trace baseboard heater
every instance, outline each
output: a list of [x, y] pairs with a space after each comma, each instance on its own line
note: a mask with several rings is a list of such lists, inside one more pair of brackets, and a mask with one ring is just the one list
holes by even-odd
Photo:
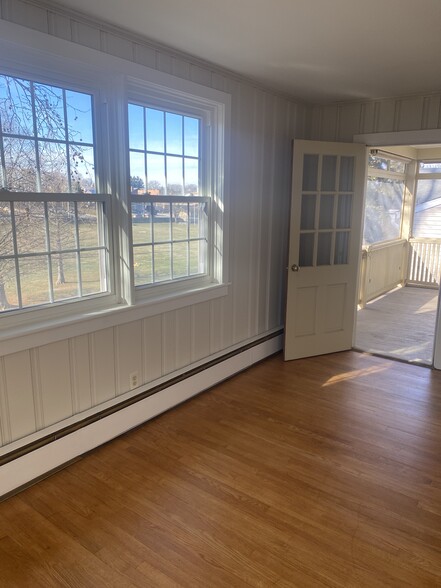
[[94, 414], [13, 450], [0, 457], [0, 500], [3, 500], [63, 468], [80, 458], [97, 447], [136, 427], [242, 371], [264, 359], [279, 352], [283, 344], [283, 330], [279, 329], [265, 336], [261, 337], [166, 380], [110, 407], [98, 411]]

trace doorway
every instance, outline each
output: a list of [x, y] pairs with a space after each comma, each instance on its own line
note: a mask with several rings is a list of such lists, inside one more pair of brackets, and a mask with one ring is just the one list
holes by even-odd
[[361, 260], [359, 302], [356, 323], [355, 348], [405, 361], [427, 365], [433, 365], [434, 345], [441, 267], [441, 148], [435, 145], [425, 146], [391, 146], [371, 149], [369, 155], [364, 219], [363, 244]]

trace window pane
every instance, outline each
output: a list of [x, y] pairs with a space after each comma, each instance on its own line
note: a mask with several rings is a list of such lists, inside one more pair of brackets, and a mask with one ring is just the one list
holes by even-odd
[[314, 240], [314, 233], [306, 233], [300, 235], [299, 260], [299, 266], [304, 267], [313, 266]]
[[152, 195], [165, 194], [165, 158], [161, 155], [157, 155], [147, 154], [147, 169], [148, 185], [147, 183], [148, 192]]
[[16, 202], [14, 206], [15, 216], [15, 227], [18, 253], [35, 253], [47, 251], [45, 213], [43, 203], [37, 202]]
[[41, 182], [41, 192], [59, 192], [64, 193], [69, 191], [66, 147], [66, 143], [58, 143], [39, 141], [38, 145], [39, 151]]
[[336, 178], [337, 156], [328, 156], [324, 155], [322, 163], [322, 170], [321, 187], [322, 191], [335, 191], [336, 187]]
[[130, 184], [131, 194], [144, 194], [146, 185], [145, 168], [145, 155], [142, 153], [134, 152], [130, 152]]
[[185, 187], [185, 195], [199, 195], [199, 164], [198, 160], [185, 158], [184, 161]]
[[322, 195], [320, 199], [319, 229], [333, 228], [333, 221], [334, 211], [334, 195]]
[[8, 190], [13, 191], [24, 192], [28, 191], [32, 192], [37, 190], [37, 181], [35, 145], [34, 141], [24, 139], [6, 138], [3, 139], [5, 161], [6, 181], [6, 186]]
[[35, 257], [19, 259], [19, 267], [22, 298], [23, 307], [44, 304], [50, 302], [48, 265], [48, 260], [47, 256], [37, 256]]
[[206, 241], [199, 240], [201, 241], [194, 241], [190, 242], [190, 275], [204, 274], [207, 270], [206, 265], [206, 256], [207, 254]]
[[387, 178], [381, 178], [369, 177], [367, 184], [365, 211], [364, 233], [363, 240], [364, 244], [370, 244], [387, 240], [395, 239], [400, 237], [402, 203], [404, 188], [404, 182], [400, 180], [396, 180]]
[[173, 241], [188, 239], [188, 206], [185, 204], [179, 204], [181, 203], [172, 205], [173, 221], [172, 228]]
[[184, 154], [188, 156], [199, 157], [199, 120], [194, 118], [184, 117]]
[[72, 249], [76, 247], [76, 227], [73, 203], [65, 202], [52, 202], [48, 204], [49, 231], [51, 250]]
[[187, 242], [181, 243], [173, 243], [173, 277], [176, 278], [187, 276], [189, 275], [188, 258], [189, 247]]
[[0, 311], [7, 311], [19, 306], [17, 291], [15, 260], [0, 260], [0, 273], [4, 291], [0, 291]]
[[183, 158], [167, 156], [167, 194], [172, 195], [184, 195], [183, 170]]
[[142, 247], [135, 247], [133, 253], [134, 275], [135, 286], [151, 284], [153, 280], [152, 246], [144, 246]]
[[301, 218], [300, 226], [301, 230], [310, 230], [315, 228], [315, 219], [316, 199], [316, 195], [305, 195], [305, 193], [302, 197]]
[[171, 241], [171, 228], [170, 205], [161, 203], [156, 203], [154, 206], [154, 214], [153, 221], [154, 223], [153, 230], [154, 243], [160, 242]]
[[303, 162], [303, 172], [302, 187], [303, 191], [313, 191], [317, 190], [318, 159], [318, 155], [311, 155], [305, 154]]
[[168, 280], [172, 279], [171, 264], [171, 244], [160, 244], [154, 246], [154, 279], [156, 282]]
[[90, 247], [97, 247], [101, 245], [99, 226], [98, 221], [98, 206], [102, 206], [92, 202], [90, 203], [78, 203], [78, 226], [80, 246], [81, 248]]
[[129, 136], [129, 145], [130, 149], [138, 149], [145, 150], [144, 129], [144, 108], [140, 106], [129, 104], [128, 107]]
[[146, 127], [147, 149], [149, 151], [161, 152], [162, 154], [165, 150], [164, 141], [164, 112], [153, 109], [146, 109]]
[[53, 255], [51, 259], [52, 265], [52, 273], [54, 300], [62, 300], [76, 297], [80, 295], [79, 281], [78, 274], [77, 255], [72, 253], [67, 254], [61, 254]]
[[0, 114], [2, 129], [4, 133], [26, 136], [33, 136], [33, 120], [31, 90], [29, 81], [8, 76], [0, 75]]
[[338, 265], [341, 264], [348, 264], [349, 244], [349, 231], [342, 232], [336, 232], [335, 248], [334, 259], [334, 264]]
[[152, 204], [146, 203], [132, 203], [132, 236], [133, 242], [138, 244], [143, 243], [152, 243], [152, 221], [151, 210]]
[[331, 261], [331, 252], [332, 236], [332, 232], [327, 232], [323, 233], [319, 233], [318, 236], [317, 261], [317, 265], [330, 265]]
[[34, 94], [35, 110], [37, 133], [38, 137], [57, 140], [66, 140], [65, 126], [64, 105], [63, 91], [59, 88], [42, 84], [33, 83]]
[[94, 151], [93, 147], [80, 146], [76, 145], [71, 145], [70, 150], [70, 160], [71, 188], [72, 192], [96, 193], [95, 182]]
[[66, 90], [66, 105], [68, 125], [68, 140], [72, 142], [93, 144], [94, 140], [93, 125], [93, 100], [91, 95], [70, 90]]
[[183, 155], [183, 117], [180, 115], [166, 112], [166, 151], [168, 154], [172, 154]]
[[105, 254], [101, 251], [84, 251], [80, 253], [80, 259], [83, 295], [89, 295], [107, 291], [108, 287], [107, 287], [105, 270], [106, 264]]
[[[10, 203], [6, 202], [0, 202], [0, 256], [10, 255], [14, 252], [13, 241], [13, 236]], [[4, 262], [0, 262], [0, 264]]]
[[199, 238], [206, 237], [207, 226], [208, 218], [206, 210], [206, 205], [203, 203], [191, 203], [189, 206], [190, 237], [191, 238]]
[[340, 160], [340, 172], [339, 191], [353, 191], [354, 168], [354, 164], [355, 160], [353, 156], [342, 156]]
[[433, 179], [419, 179], [417, 183], [416, 199], [416, 203], [414, 215], [413, 230], [413, 237], [441, 238], [441, 225], [438, 220], [441, 213], [441, 180]]
[[340, 194], [338, 200], [337, 223], [337, 228], [350, 228], [351, 224], [352, 200], [352, 194]]

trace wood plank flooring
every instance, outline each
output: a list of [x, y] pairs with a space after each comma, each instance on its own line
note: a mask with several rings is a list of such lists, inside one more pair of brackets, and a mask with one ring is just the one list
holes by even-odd
[[269, 359], [243, 373], [99, 449], [59, 473], [0, 504], [0, 585], [5, 588], [22, 587], [236, 587], [441, 587], [441, 372], [352, 352], [348, 352], [284, 363], [280, 355]]
[[438, 300], [438, 290], [409, 286], [397, 289], [371, 302], [363, 309], [358, 311], [357, 315], [356, 336], [356, 347], [363, 351], [382, 354], [387, 356], [417, 363], [432, 365], [437, 306]]

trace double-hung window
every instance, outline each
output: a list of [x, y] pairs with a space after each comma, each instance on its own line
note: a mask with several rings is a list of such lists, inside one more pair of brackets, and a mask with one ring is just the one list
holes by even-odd
[[50, 84], [35, 80], [3, 74], [0, 78], [0, 309], [2, 313], [70, 301], [76, 301], [107, 293], [109, 289], [109, 252], [105, 219], [108, 196], [97, 193], [96, 150], [93, 95], [67, 86]]
[[127, 106], [129, 166], [129, 192], [131, 223], [131, 261], [133, 281], [137, 300], [144, 300], [156, 292], [172, 293], [222, 282], [222, 246], [223, 228], [222, 177], [219, 171], [223, 169], [223, 111], [212, 101], [162, 89], [155, 85], [131, 81]]

